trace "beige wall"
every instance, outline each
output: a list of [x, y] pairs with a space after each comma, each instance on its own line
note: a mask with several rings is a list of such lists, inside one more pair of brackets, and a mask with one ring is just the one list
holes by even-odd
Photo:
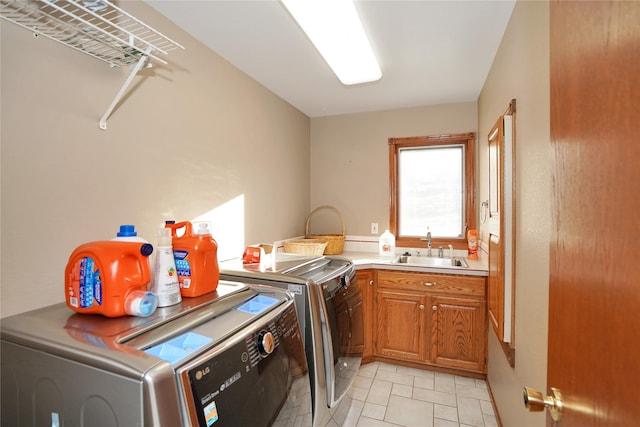
[[[334, 116], [311, 119], [311, 208], [321, 205], [333, 205], [342, 212], [347, 228], [347, 234], [365, 236], [370, 235], [370, 223], [378, 222], [380, 234], [389, 226], [389, 195], [388, 138], [418, 136], [477, 131], [477, 102], [463, 103], [369, 113]], [[335, 232], [335, 223], [329, 223], [329, 218], [314, 215], [312, 232]]]
[[71, 251], [82, 242], [112, 238], [120, 224], [133, 223], [145, 238], [155, 243], [156, 231], [166, 219], [189, 220], [209, 213], [221, 252], [241, 251], [245, 243], [264, 242], [302, 234], [309, 203], [309, 119], [196, 41], [142, 2], [127, 2], [126, 10], [183, 44], [187, 50], [171, 52], [167, 58], [170, 64], [143, 71], [109, 120], [107, 131], [100, 130], [97, 124], [128, 74], [99, 61], [3, 21], [1, 27], [1, 106], [2, 110], [1, 135], [1, 317], [63, 300], [64, 269]]
[[[551, 186], [550, 181], [549, 6], [548, 2], [518, 1], [478, 102], [481, 178], [487, 176], [487, 147], [487, 134], [497, 119], [506, 109], [511, 99], [515, 98], [517, 103], [516, 124], [516, 258], [516, 320], [515, 324], [516, 344], [516, 369], [510, 367], [492, 330], [489, 335], [488, 378], [504, 427], [544, 426], [545, 413], [529, 413], [524, 410], [522, 391], [525, 385], [546, 391], [548, 300]], [[484, 178], [480, 180], [480, 200], [488, 200], [488, 182]], [[488, 233], [481, 227], [482, 238], [486, 242]]]

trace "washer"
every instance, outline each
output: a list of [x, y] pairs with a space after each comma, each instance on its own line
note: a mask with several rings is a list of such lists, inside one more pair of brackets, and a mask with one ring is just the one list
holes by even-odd
[[266, 427], [273, 425], [312, 426], [312, 407], [309, 371], [292, 294], [280, 289], [221, 281], [216, 292], [195, 298], [185, 298], [179, 305], [158, 309], [152, 316], [145, 318], [127, 316], [113, 319], [101, 316], [74, 313], [63, 303], [2, 319], [1, 331], [2, 411], [3, 425], [163, 426]]
[[330, 424], [342, 425], [350, 409], [352, 400], [347, 393], [355, 378], [362, 359], [364, 346], [361, 291], [356, 279], [354, 265], [350, 259], [336, 256], [309, 256], [281, 253], [277, 253], [270, 268], [261, 268], [259, 264], [244, 264], [240, 258], [220, 263], [221, 278], [278, 287], [294, 294], [299, 321], [305, 344], [305, 350], [309, 364], [314, 413], [313, 426], [320, 427]]

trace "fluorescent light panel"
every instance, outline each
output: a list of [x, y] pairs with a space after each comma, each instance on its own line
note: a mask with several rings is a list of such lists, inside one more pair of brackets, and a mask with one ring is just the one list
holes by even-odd
[[382, 73], [369, 43], [352, 0], [281, 0], [342, 83], [346, 85], [350, 85], [380, 80]]

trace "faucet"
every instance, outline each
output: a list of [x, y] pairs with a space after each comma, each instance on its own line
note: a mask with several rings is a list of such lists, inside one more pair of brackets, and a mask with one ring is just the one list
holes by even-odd
[[426, 239], [427, 241], [427, 256], [430, 257], [432, 256], [432, 238], [431, 233], [428, 226], [427, 231]]
[[449, 250], [449, 258], [453, 259], [454, 258], [453, 245], [449, 244], [448, 246]]
[[443, 251], [443, 247], [441, 246], [439, 246], [438, 251], [438, 256], [439, 258], [443, 258], [444, 256]]

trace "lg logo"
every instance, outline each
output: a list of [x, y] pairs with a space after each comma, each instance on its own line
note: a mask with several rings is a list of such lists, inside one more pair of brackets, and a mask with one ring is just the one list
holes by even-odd
[[196, 380], [200, 380], [201, 379], [206, 375], [210, 373], [210, 367], [206, 367], [202, 369], [197, 371], [195, 375]]

